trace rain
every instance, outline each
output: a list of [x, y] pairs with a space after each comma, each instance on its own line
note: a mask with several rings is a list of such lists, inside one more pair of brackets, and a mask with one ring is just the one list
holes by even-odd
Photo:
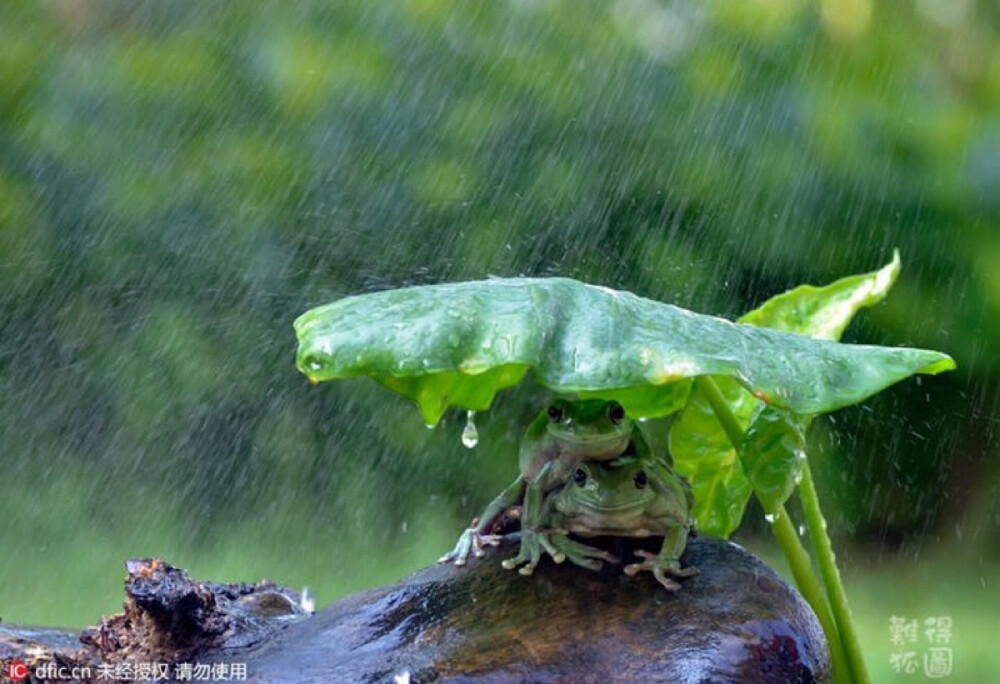
[[[391, 582], [434, 562], [492, 497], [516, 476], [520, 435], [552, 396], [530, 380], [499, 394], [488, 412], [449, 411], [432, 431], [413, 404], [366, 378], [310, 384], [295, 368], [294, 319], [307, 310], [346, 296], [414, 285], [520, 276], [565, 276], [733, 320], [784, 290], [878, 269], [900, 250], [903, 272], [884, 303], [861, 312], [843, 336], [845, 342], [938, 349], [955, 358], [957, 371], [909, 380], [811, 425], [808, 453], [870, 670], [876, 682], [907, 678], [893, 669], [890, 618], [953, 620], [953, 673], [964, 681], [986, 681], [1000, 672], [993, 636], [1000, 570], [1000, 35], [1000, 7], [987, 0], [666, 0], [453, 2], [449, 0], [252, 2], [54, 0], [7, 4], [0, 12], [0, 614], [5, 623], [82, 627], [120, 608], [124, 559], [157, 555], [197, 576], [222, 581], [273, 580], [311, 590], [316, 609], [355, 591]], [[735, 539], [787, 574], [760, 507], [751, 503]], [[665, 449], [668, 420], [648, 421], [657, 445]], [[802, 511], [793, 498], [787, 510], [797, 527]]]

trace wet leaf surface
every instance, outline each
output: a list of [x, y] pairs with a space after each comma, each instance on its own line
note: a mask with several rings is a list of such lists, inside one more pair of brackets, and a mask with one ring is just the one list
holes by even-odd
[[633, 417], [661, 415], [676, 407], [677, 383], [705, 374], [732, 378], [768, 403], [805, 414], [824, 412], [855, 403], [914, 373], [938, 373], [955, 365], [947, 355], [927, 350], [837, 344], [728, 321], [633, 295], [564, 278], [536, 279], [515, 278], [414, 287], [349, 297], [307, 312], [296, 320], [299, 369], [314, 381], [367, 375], [416, 402], [428, 423], [435, 424], [449, 405], [469, 410], [486, 410], [497, 392], [519, 382], [530, 369], [539, 383], [559, 393], [599, 392], [602, 397], [618, 399]]

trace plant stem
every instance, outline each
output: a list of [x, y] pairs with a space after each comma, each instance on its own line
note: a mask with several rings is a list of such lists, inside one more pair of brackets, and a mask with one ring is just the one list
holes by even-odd
[[[851, 670], [836, 626], [818, 580], [813, 570], [809, 556], [802, 545], [784, 506], [779, 506], [775, 511], [767, 511], [771, 528], [784, 554], [800, 592], [813, 609], [824, 632], [830, 650], [835, 682], [847, 684], [851, 681]], [[742, 444], [745, 432], [716, 383], [708, 376], [695, 376], [695, 384], [705, 395], [719, 422], [737, 452]]]
[[812, 567], [809, 555], [804, 548], [784, 506], [779, 506], [776, 510], [768, 514], [772, 531], [782, 549], [800, 592], [813, 609], [826, 637], [830, 651], [835, 682], [847, 684], [851, 682], [851, 668], [835, 622], [832, 617], [821, 587]]
[[802, 502], [809, 534], [818, 563], [823, 582], [826, 588], [833, 614], [850, 666], [854, 681], [860, 684], [868, 684], [871, 680], [866, 668], [845, 592], [836, 563], [835, 556], [821, 509], [808, 462], [807, 460], [804, 465], [799, 491]]
[[695, 384], [705, 395], [722, 427], [734, 448], [738, 451], [744, 438], [745, 431], [730, 408], [728, 403], [718, 386], [711, 377], [702, 375], [695, 377]]

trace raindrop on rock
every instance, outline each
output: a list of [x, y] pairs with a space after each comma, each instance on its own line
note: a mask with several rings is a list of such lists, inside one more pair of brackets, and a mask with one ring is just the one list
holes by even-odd
[[304, 611], [311, 614], [315, 612], [315, 599], [309, 587], [307, 586], [303, 588], [300, 597], [300, 605]]

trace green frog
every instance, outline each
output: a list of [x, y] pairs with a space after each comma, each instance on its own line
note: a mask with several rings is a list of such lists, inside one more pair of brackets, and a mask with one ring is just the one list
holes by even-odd
[[688, 482], [663, 459], [630, 455], [607, 461], [585, 461], [577, 464], [565, 486], [555, 490], [546, 498], [545, 506], [552, 543], [573, 562], [596, 570], [593, 549], [564, 535], [569, 534], [585, 537], [605, 536], [636, 537], [663, 536], [663, 541], [659, 555], [640, 550], [635, 552], [644, 560], [624, 566], [624, 571], [630, 575], [649, 570], [668, 591], [677, 591], [681, 586], [672, 579], [692, 576], [698, 572], [695, 567], [681, 568], [679, 559], [695, 526], [691, 514], [693, 499]]
[[646, 457], [651, 454], [648, 443], [639, 423], [629, 418], [619, 402], [595, 399], [580, 400], [558, 399], [537, 415], [528, 428], [519, 448], [519, 476], [490, 503], [483, 512], [460, 537], [453, 550], [440, 558], [438, 562], [453, 562], [457, 565], [465, 564], [470, 553], [482, 557], [485, 546], [499, 545], [500, 537], [490, 533], [500, 516], [519, 503], [522, 532], [520, 548], [516, 557], [503, 561], [504, 567], [511, 569], [523, 565], [518, 572], [525, 575], [531, 574], [544, 552], [548, 553], [557, 564], [567, 558], [562, 546], [571, 547], [577, 559], [599, 564], [603, 559], [612, 562], [618, 559], [604, 551], [567, 545], [565, 535], [558, 535], [554, 542], [551, 534], [541, 528], [545, 511], [544, 501], [546, 493], [564, 484], [582, 461], [597, 462], [618, 458], [625, 454]]

